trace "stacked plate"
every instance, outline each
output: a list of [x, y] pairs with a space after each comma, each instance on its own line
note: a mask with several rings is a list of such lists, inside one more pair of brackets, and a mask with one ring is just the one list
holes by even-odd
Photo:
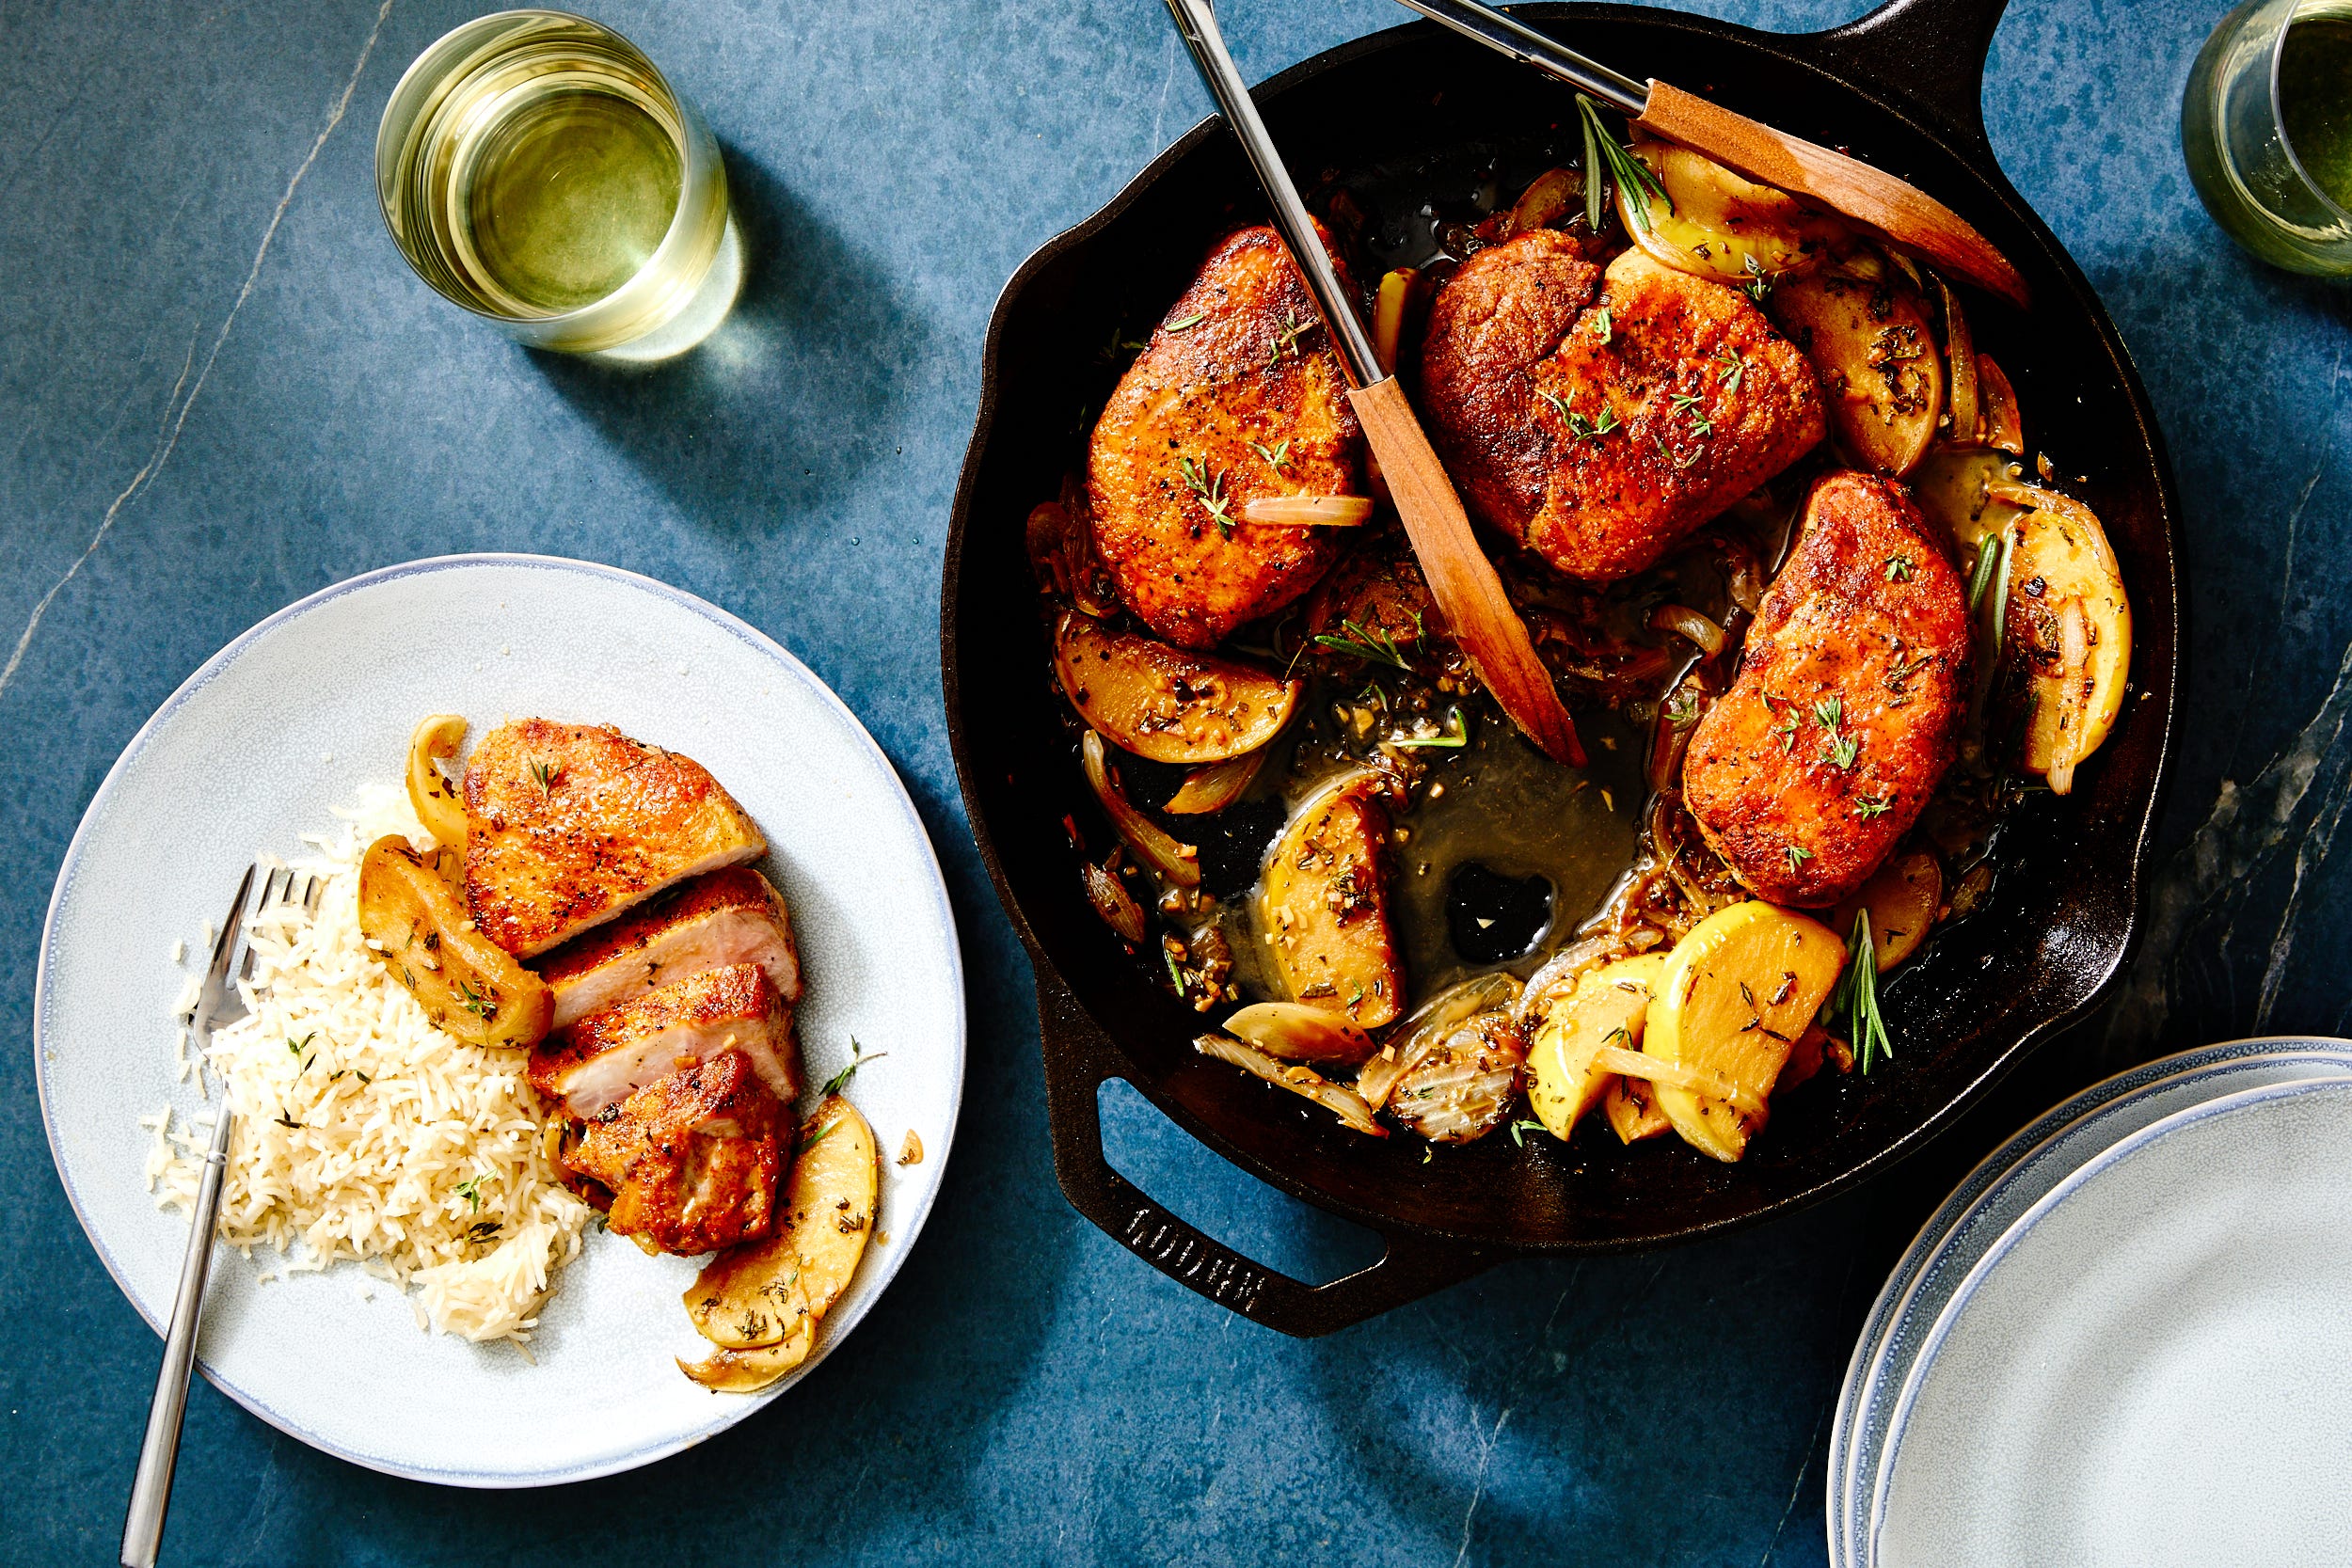
[[1971, 1173], [1924, 1227], [1873, 1305], [1839, 1399], [1828, 1458], [1827, 1539], [1832, 1568], [1939, 1568], [1943, 1565], [2319, 1563], [2352, 1560], [2352, 1040], [2264, 1039], [2220, 1045], [2151, 1063], [2088, 1089], [2019, 1133]]

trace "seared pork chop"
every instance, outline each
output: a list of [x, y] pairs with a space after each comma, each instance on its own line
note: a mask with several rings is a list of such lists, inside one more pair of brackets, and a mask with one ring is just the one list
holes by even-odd
[[587, 1121], [564, 1164], [612, 1191], [609, 1227], [659, 1251], [691, 1257], [767, 1235], [773, 1226], [783, 1160], [784, 1112], [743, 1051], [727, 1050], [706, 1061], [657, 1080]]
[[1423, 348], [1422, 396], [1439, 442], [1471, 506], [1567, 575], [1592, 580], [1613, 580], [1648, 568], [1677, 541], [1784, 468], [1824, 437], [1822, 393], [1811, 366], [1739, 290], [1664, 267], [1634, 249], [1610, 262], [1597, 296], [1582, 306], [1590, 271], [1562, 237], [1538, 230], [1477, 254], [1451, 279], [1435, 303]]
[[1555, 436], [1536, 418], [1535, 370], [1553, 356], [1592, 300], [1602, 274], [1568, 235], [1538, 228], [1471, 256], [1432, 300], [1422, 349], [1421, 391], [1434, 443], [1472, 514], [1523, 542], [1531, 522], [1542, 508], [1554, 462]]
[[611, 726], [569, 725], [533, 719], [504, 723], [485, 736], [467, 764], [463, 788], [469, 831], [465, 861], [466, 890], [473, 917], [485, 935], [516, 957], [532, 958], [695, 875], [755, 859], [767, 847], [759, 829], [707, 770], [686, 757], [636, 742]]
[[1277, 232], [1262, 227], [1238, 230], [1219, 244], [1111, 394], [1092, 436], [1088, 477], [1096, 548], [1125, 603], [1160, 636], [1182, 646], [1206, 650], [1239, 626], [1281, 609], [1312, 586], [1341, 554], [1335, 530], [1243, 522], [1242, 507], [1253, 499], [1297, 494], [1361, 496], [1360, 428], [1345, 397], [1347, 382], [1312, 299]]
[[802, 1076], [790, 1009], [758, 963], [741, 963], [696, 974], [586, 1018], [543, 1040], [532, 1053], [528, 1074], [532, 1086], [577, 1117], [591, 1117], [662, 1077], [732, 1048], [745, 1053], [767, 1088], [787, 1102], [798, 1096]]
[[750, 962], [761, 967], [785, 1003], [797, 1003], [803, 987], [795, 944], [785, 902], [762, 874], [747, 866], [737, 866], [691, 880], [656, 900], [596, 928], [552, 953], [537, 967], [540, 976], [554, 992], [553, 1028], [563, 1028], [585, 1016], [640, 997], [662, 985], [702, 971]]
[[1910, 829], [1956, 755], [1970, 693], [1971, 640], [1965, 592], [1958, 572], [1899, 485], [1857, 472], [1836, 472], [1816, 483], [1788, 562], [1766, 594], [1746, 637], [1739, 679], [1704, 717], [1692, 738], [1681, 775], [1686, 804], [1706, 838], [1751, 892], [1772, 903], [1817, 908], [1835, 904], [1864, 882]]

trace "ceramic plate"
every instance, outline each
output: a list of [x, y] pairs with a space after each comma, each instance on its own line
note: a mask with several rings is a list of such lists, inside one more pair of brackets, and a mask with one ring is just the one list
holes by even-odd
[[2340, 1561], [2352, 1509], [2342, 1483], [2345, 1410], [2352, 1409], [2352, 1252], [2341, 1244], [2344, 1214], [2352, 1212], [2352, 1082], [2339, 1077], [2252, 1087], [2185, 1109], [2122, 1140], [2050, 1191], [1976, 1265], [1939, 1321], [1899, 1402], [1871, 1541], [1872, 1560], [1918, 1568], [1947, 1564], [2235, 1564]]
[[2122, 1138], [2183, 1108], [2248, 1087], [2330, 1075], [2352, 1076], [2352, 1040], [2265, 1038], [2216, 1045], [2149, 1063], [2093, 1085], [2044, 1115], [1981, 1162], [1928, 1221], [1898, 1264], [1867, 1318], [1839, 1400], [1828, 1458], [1830, 1557], [1834, 1568], [1860, 1562], [1864, 1527], [1879, 1476], [1886, 1425], [1921, 1344], [1962, 1280], [2010, 1225], [2070, 1174]]
[[[544, 1313], [532, 1354], [420, 1332], [405, 1299], [349, 1266], [261, 1285], [258, 1267], [225, 1250], [217, 1256], [199, 1351], [202, 1371], [247, 1410], [310, 1445], [373, 1468], [430, 1481], [495, 1488], [580, 1480], [642, 1465], [715, 1433], [784, 1393], [855, 1329], [914, 1244], [939, 1185], [957, 1116], [965, 1053], [961, 974], [952, 917], [931, 847], [892, 767], [847, 707], [796, 658], [754, 628], [687, 594], [615, 569], [549, 558], [479, 555], [418, 562], [344, 581], [270, 617], [209, 661], [146, 723], [100, 787], [66, 855], [44, 931], [34, 1015], [38, 1082], [52, 1150], [71, 1200], [106, 1267], [151, 1325], [167, 1316], [187, 1233], [183, 1217], [156, 1210], [145, 1187], [143, 1117], [166, 1103], [199, 1110], [193, 1086], [174, 1088], [170, 1010], [245, 868], [259, 852], [291, 857], [364, 782], [399, 780], [409, 727], [429, 711], [464, 712], [481, 728], [511, 716], [600, 721], [704, 763], [760, 823], [772, 846], [765, 869], [788, 902], [808, 979], [799, 1023], [811, 1083], [849, 1061], [851, 1037], [886, 1056], [861, 1069], [851, 1092], [888, 1154], [913, 1128], [927, 1151], [919, 1164], [886, 1164], [876, 1241], [799, 1373], [757, 1396], [714, 1395], [686, 1381], [672, 1357], [704, 1354], [679, 1302], [695, 1268], [594, 1228]], [[153, 1344], [116, 1347], [124, 1377], [151, 1374]]]

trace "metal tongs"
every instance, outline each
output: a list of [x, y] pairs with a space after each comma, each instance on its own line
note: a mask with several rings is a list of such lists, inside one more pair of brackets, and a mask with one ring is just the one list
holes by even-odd
[[2030, 302], [2023, 277], [2003, 255], [1959, 214], [1911, 184], [1865, 163], [1772, 128], [1661, 81], [1637, 82], [1476, 0], [1398, 0], [1401, 5], [1579, 90], [1628, 117], [1635, 127], [1706, 155], [1749, 180], [1784, 191], [1807, 196], [2023, 309]]
[[1384, 477], [1438, 608], [1501, 706], [1549, 757], [1580, 768], [1586, 760], [1571, 721], [1455, 492], [1397, 381], [1381, 367], [1373, 345], [1226, 47], [1209, 0], [1166, 0], [1197, 66], [1252, 164], [1273, 209], [1273, 219], [1313, 295], [1352, 385], [1348, 397]]

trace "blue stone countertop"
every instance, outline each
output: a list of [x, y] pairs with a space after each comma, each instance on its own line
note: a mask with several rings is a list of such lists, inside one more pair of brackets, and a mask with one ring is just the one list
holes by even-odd
[[[445, 551], [525, 550], [580, 556], [660, 577], [747, 618], [803, 657], [860, 715], [904, 776], [944, 858], [970, 966], [971, 1075], [946, 1192], [896, 1286], [851, 1339], [792, 1395], [712, 1443], [633, 1474], [539, 1496], [445, 1492], [357, 1469], [279, 1435], [199, 1383], [193, 1396], [167, 1560], [228, 1564], [779, 1561], [1819, 1563], [1827, 1417], [1864, 1307], [1928, 1206], [1991, 1143], [2105, 1067], [2213, 1037], [2346, 1028], [2352, 925], [2325, 913], [2352, 883], [2331, 848], [2352, 784], [2352, 443], [2344, 292], [2265, 270], [2233, 250], [2194, 201], [2176, 144], [2186, 68], [2226, 0], [2016, 0], [1998, 33], [1984, 103], [2003, 167], [2078, 258], [2138, 361], [2179, 467], [2193, 637], [2145, 948], [2106, 1014], [2038, 1057], [1931, 1151], [1849, 1196], [1728, 1240], [1648, 1256], [1514, 1265], [1321, 1342], [1281, 1338], [1174, 1286], [1077, 1217], [1054, 1186], [1028, 972], [968, 836], [946, 748], [935, 657], [938, 571], [992, 299], [1025, 253], [1093, 210], [1208, 107], [1156, 0], [780, 0], [589, 8], [638, 41], [702, 108], [724, 147], [752, 248], [747, 296], [718, 339], [665, 371], [625, 374], [520, 352], [430, 293], [388, 242], [370, 179], [373, 124], [405, 62], [475, 8], [448, 0], [313, 0], [298, 5], [0, 1], [0, 115], [17, 128], [0, 169], [0, 734], [17, 763], [0, 773], [0, 1560], [31, 1564], [112, 1561], [157, 1345], [99, 1266], [54, 1176], [37, 1109], [28, 1025], [40, 926], [65, 846], [96, 784], [139, 724], [205, 657], [267, 612], [352, 573]], [[1113, 1158], [1200, 1223], [1279, 1265], [1334, 1268], [1355, 1242], [1231, 1170], [1133, 1099], [1107, 1107]], [[1233, 46], [1251, 79], [1405, 18], [1388, 0], [1228, 0]], [[1849, 19], [1860, 0], [1704, 0], [1698, 9], [1760, 26], [1811, 29]]]

